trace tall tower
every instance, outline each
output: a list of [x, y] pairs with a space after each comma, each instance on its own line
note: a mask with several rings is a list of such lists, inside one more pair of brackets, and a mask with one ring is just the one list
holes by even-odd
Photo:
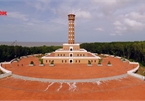
[[68, 44], [74, 44], [75, 43], [74, 34], [74, 27], [75, 15], [73, 14], [69, 14], [68, 17], [69, 22], [68, 35]]

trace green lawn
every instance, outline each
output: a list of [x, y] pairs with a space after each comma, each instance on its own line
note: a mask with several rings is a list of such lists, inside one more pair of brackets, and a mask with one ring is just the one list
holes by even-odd
[[4, 74], [3, 73], [0, 69], [0, 74]]
[[137, 74], [139, 74], [145, 76], [145, 67], [140, 67], [137, 72]]

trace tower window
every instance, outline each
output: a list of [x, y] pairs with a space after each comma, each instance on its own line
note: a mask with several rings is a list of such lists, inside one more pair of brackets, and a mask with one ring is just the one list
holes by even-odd
[[70, 60], [70, 64], [71, 63], [74, 61]]
[[72, 57], [72, 54], [70, 54], [70, 57]]

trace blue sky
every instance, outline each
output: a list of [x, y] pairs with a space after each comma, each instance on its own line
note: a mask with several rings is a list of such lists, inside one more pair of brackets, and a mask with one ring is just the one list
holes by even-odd
[[0, 11], [7, 11], [7, 16], [0, 16], [0, 41], [15, 41], [15, 40], [23, 42], [67, 42], [68, 28], [68, 20], [67, 16], [70, 12], [76, 15], [75, 26], [75, 42], [101, 42], [124, 41], [140, 41], [145, 40], [145, 0], [0, 0]]

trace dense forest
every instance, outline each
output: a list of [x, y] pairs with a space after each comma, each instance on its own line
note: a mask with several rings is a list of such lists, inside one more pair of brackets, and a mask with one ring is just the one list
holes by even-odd
[[18, 46], [14, 46], [0, 45], [0, 62], [7, 61], [9, 61], [15, 58], [19, 58], [19, 57], [27, 55], [36, 54], [43, 53], [41, 54], [48, 53], [54, 51], [59, 48], [61, 47], [59, 46], [47, 46], [43, 45], [45, 46], [33, 47], [26, 47]]
[[[128, 59], [132, 59], [132, 60], [140, 62], [141, 64], [145, 66], [145, 41], [137, 41], [135, 42], [103, 42], [87, 43], [85, 43], [81, 44], [81, 48], [84, 48], [89, 51], [95, 53], [101, 54], [101, 53], [105, 54], [109, 54], [117, 56], [120, 56]], [[14, 46], [0, 45], [0, 62], [6, 61], [10, 61], [11, 59], [22, 56], [33, 54], [37, 54], [42, 53], [42, 54], [54, 51], [62, 46], [44, 46], [34, 47], [30, 47]]]
[[106, 43], [104, 42], [99, 43], [101, 42], [89, 43], [85, 43], [81, 44], [81, 48], [84, 48], [89, 51], [95, 53], [101, 54], [101, 53], [105, 54], [109, 54], [117, 56], [120, 56], [128, 59], [131, 60], [135, 61], [140, 62], [140, 64], [145, 66], [145, 41], [137, 41], [133, 42], [112, 42], [108, 43], [110, 42]]

